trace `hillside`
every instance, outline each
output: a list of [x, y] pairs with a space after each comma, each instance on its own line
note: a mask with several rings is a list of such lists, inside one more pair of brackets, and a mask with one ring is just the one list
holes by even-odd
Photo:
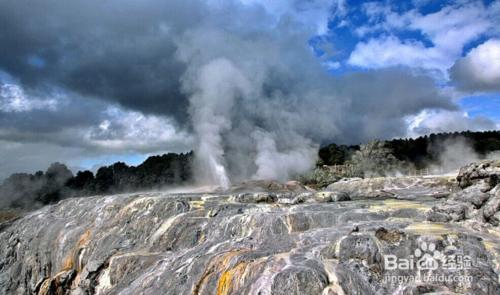
[[[194, 156], [193, 152], [179, 154], [171, 153], [158, 156], [151, 156], [138, 166], [129, 166], [122, 162], [118, 162], [98, 169], [95, 175], [90, 171], [79, 171], [75, 176], [65, 165], [58, 163], [52, 164], [45, 172], [39, 171], [34, 174], [22, 173], [13, 174], [0, 185], [0, 205], [5, 208], [34, 208], [70, 197], [148, 190], [189, 184], [193, 182], [192, 160]], [[436, 161], [443, 149], [443, 144], [457, 139], [464, 140], [479, 155], [486, 155], [491, 152], [500, 150], [500, 131], [488, 131], [484, 132], [467, 132], [434, 134], [414, 139], [397, 139], [381, 142], [385, 150], [380, 159], [367, 158], [372, 162], [369, 166], [376, 166], [380, 169], [385, 169], [384, 164], [376, 161], [384, 161], [388, 154], [395, 157], [402, 164], [412, 164], [418, 169]], [[353, 154], [360, 151], [360, 145], [341, 145], [331, 144], [320, 148], [318, 165], [341, 165], [351, 160]], [[326, 181], [332, 181], [328, 176]]]
[[122, 162], [118, 162], [98, 169], [95, 175], [90, 171], [79, 171], [75, 176], [65, 165], [58, 163], [52, 164], [45, 172], [39, 171], [34, 174], [22, 173], [16, 173], [7, 178], [0, 187], [0, 206], [4, 208], [35, 208], [45, 204], [53, 203], [69, 197], [117, 193], [128, 191], [134, 191], [156, 189], [171, 186], [187, 184], [192, 181], [191, 161], [193, 156], [193, 152], [177, 154], [173, 153], [156, 156], [151, 156], [138, 166], [129, 166]]
[[[498, 227], [500, 219], [500, 184], [496, 184], [500, 170], [500, 162], [483, 162], [463, 168], [457, 178], [440, 176], [355, 179], [334, 183], [325, 190], [314, 191], [293, 183], [282, 186], [268, 186], [267, 190], [240, 192], [241, 188], [234, 188], [224, 193], [186, 194], [172, 194], [157, 192], [67, 199], [0, 226], [0, 294], [198, 294], [273, 294], [277, 295], [310, 294], [497, 294], [499, 269], [500, 237]], [[434, 282], [442, 277], [452, 278], [438, 285]], [[401, 285], [397, 284], [401, 277], [408, 281]], [[398, 268], [392, 265], [397, 258]]]
[[[406, 138], [383, 141], [386, 147], [392, 150], [392, 153], [397, 159], [414, 164], [417, 168], [423, 168], [428, 164], [437, 160], [446, 143], [456, 140], [462, 140], [468, 145], [480, 156], [485, 156], [489, 153], [500, 150], [500, 131], [493, 131], [475, 132], [466, 131], [462, 132], [431, 134], [426, 136], [415, 138]], [[341, 165], [346, 163], [354, 152], [360, 150], [360, 145], [338, 145], [334, 143], [322, 147], [319, 151], [320, 165]]]

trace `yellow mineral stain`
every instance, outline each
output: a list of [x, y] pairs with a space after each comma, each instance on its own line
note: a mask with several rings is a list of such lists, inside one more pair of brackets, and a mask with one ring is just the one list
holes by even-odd
[[50, 284], [51, 283], [51, 279], [45, 279], [42, 284], [38, 292], [38, 295], [44, 295], [49, 294]]
[[152, 204], [156, 200], [152, 197], [143, 197], [136, 199], [131, 202], [125, 206], [119, 211], [118, 215], [121, 216], [125, 214], [129, 214], [135, 212], [139, 210], [141, 206], [145, 207]]
[[[85, 248], [88, 244], [90, 241], [90, 237], [91, 233], [90, 230], [86, 230], [80, 237], [78, 241], [75, 246], [66, 257], [63, 262], [62, 269], [62, 271], [66, 271], [75, 268], [76, 265], [78, 260], [78, 256], [80, 249]], [[80, 271], [81, 266], [79, 264], [78, 267], [77, 271]]]
[[77, 248], [81, 248], [87, 246], [90, 241], [90, 237], [91, 233], [90, 230], [88, 230], [84, 232], [80, 238], [77, 244]]
[[69, 270], [73, 268], [74, 266], [73, 256], [71, 252], [71, 255], [66, 256], [63, 263], [62, 270]]
[[414, 218], [410, 217], [404, 218], [406, 217], [392, 217], [385, 219], [389, 222], [398, 223], [402, 223], [412, 221], [414, 221]]
[[457, 232], [456, 231], [450, 228], [445, 224], [441, 223], [423, 222], [419, 223], [413, 223], [406, 227], [406, 230], [413, 233], [423, 235], [433, 235], [437, 236], [450, 234], [454, 234]]
[[[223, 290], [227, 287], [231, 280], [226, 283], [225, 281], [232, 278], [231, 274], [224, 275], [223, 273], [226, 272], [227, 267], [230, 263], [233, 258], [236, 257], [242, 253], [250, 251], [247, 249], [235, 249], [237, 250], [229, 251], [217, 256], [212, 259], [202, 275], [199, 281], [194, 287], [193, 294], [197, 295], [198, 294], [203, 293], [202, 291], [206, 282], [210, 280], [213, 276], [219, 273], [222, 273], [221, 277], [219, 277], [218, 284], [218, 291], [220, 286]], [[220, 294], [225, 294], [224, 292]], [[223, 281], [221, 284], [221, 280]]]
[[389, 200], [385, 200], [378, 204], [371, 205], [368, 210], [372, 212], [389, 211], [391, 211], [403, 209], [414, 209], [419, 210], [426, 211], [431, 208], [430, 207], [429, 205], [413, 201], [404, 200], [388, 199]]
[[496, 245], [494, 243], [487, 241], [483, 241], [483, 243], [486, 249], [490, 251], [493, 250], [495, 250], [496, 246], [495, 248]]
[[488, 228], [488, 233], [489, 233], [499, 238], [500, 238], [500, 230], [496, 228], [490, 228], [489, 230]]
[[238, 290], [238, 283], [241, 277], [244, 273], [247, 263], [245, 262], [240, 262], [233, 268], [229, 270], [224, 271], [221, 275], [218, 282], [217, 290], [216, 294], [221, 295], [225, 295], [230, 294], [232, 290]]
[[493, 261], [495, 265], [495, 270], [497, 273], [500, 269], [500, 251], [499, 246], [497, 243], [489, 241], [483, 241], [483, 244], [488, 252], [494, 257], [494, 260]]
[[177, 220], [178, 219], [185, 215], [185, 213], [181, 213], [179, 214], [169, 218], [163, 222], [161, 226], [155, 231], [151, 237], [151, 241], [155, 241], [158, 239], [168, 231], [169, 229]]
[[196, 209], [204, 209], [205, 201], [203, 200], [194, 200], [189, 202], [191, 208]]
[[203, 243], [206, 239], [206, 235], [204, 231], [201, 231], [200, 238], [199, 236], [198, 243]]

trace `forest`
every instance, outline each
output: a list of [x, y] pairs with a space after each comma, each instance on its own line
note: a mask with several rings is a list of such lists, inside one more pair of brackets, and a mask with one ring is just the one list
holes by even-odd
[[[418, 168], [423, 168], [430, 163], [435, 162], [439, 156], [443, 143], [460, 139], [467, 143], [479, 156], [484, 156], [491, 152], [500, 150], [500, 131], [491, 131], [477, 132], [466, 131], [462, 132], [432, 134], [416, 138], [405, 138], [388, 140], [383, 142], [386, 148], [390, 149], [393, 155], [399, 160], [413, 164]], [[360, 149], [360, 145], [338, 145], [333, 143], [320, 148], [318, 165], [342, 165], [346, 163], [354, 153]]]
[[39, 171], [33, 174], [25, 173], [16, 173], [6, 178], [0, 188], [0, 208], [32, 208], [55, 202], [68, 197], [85, 196], [100, 194], [109, 194], [159, 188], [176, 185], [182, 185], [192, 180], [192, 172], [191, 165], [193, 152], [178, 154], [170, 153], [159, 156], [151, 156], [138, 166], [129, 166], [122, 162], [117, 162], [109, 166], [100, 167], [95, 174], [91, 171], [78, 171], [75, 176], [63, 163], [53, 163], [45, 172]]
[[[95, 174], [91, 171], [78, 171], [75, 176], [63, 163], [53, 163], [45, 172], [39, 171], [33, 174], [27, 173], [15, 173], [5, 179], [0, 187], [0, 208], [34, 208], [70, 197], [138, 191], [142, 190], [159, 189], [170, 186], [186, 185], [192, 183], [193, 177], [192, 160], [195, 154], [191, 151], [187, 153], [171, 153], [149, 157], [141, 164], [137, 166], [129, 166], [122, 162], [117, 162], [109, 166], [105, 166], [98, 169]], [[436, 160], [443, 142], [459, 138], [464, 140], [480, 155], [485, 155], [491, 152], [500, 150], [500, 131], [470, 132], [462, 132], [433, 134], [416, 138], [394, 139], [381, 142], [384, 149], [389, 151], [399, 161], [412, 164], [419, 169]], [[360, 151], [360, 145], [338, 145], [333, 143], [322, 147], [319, 151], [317, 165], [341, 165], [349, 161], [356, 152]]]

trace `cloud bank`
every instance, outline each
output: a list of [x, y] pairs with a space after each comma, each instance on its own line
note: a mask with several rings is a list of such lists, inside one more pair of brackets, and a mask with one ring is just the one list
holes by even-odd
[[369, 38], [368, 40], [359, 42], [351, 53], [348, 62], [352, 65], [369, 68], [378, 68], [397, 65], [421, 68], [435, 73], [440, 79], [448, 79], [448, 70], [461, 55], [466, 46], [482, 37], [494, 36], [499, 34], [500, 22], [498, 16], [500, 12], [500, 2], [494, 1], [487, 5], [480, 1], [457, 1], [449, 4], [443, 3], [442, 8], [428, 13], [422, 13], [422, 9], [418, 5], [411, 9], [403, 10], [386, 3], [369, 2], [362, 5], [362, 10], [368, 19], [368, 24], [357, 27], [354, 31], [360, 36]]
[[491, 39], [473, 49], [463, 58], [459, 59], [451, 68], [450, 71], [452, 79], [457, 83], [459, 88], [463, 90], [470, 91], [486, 92], [491, 91], [500, 91], [500, 39]]
[[[349, 7], [345, 1], [208, 1], [190, 0], [182, 1], [82, 0], [67, 2], [48, 0], [28, 3], [21, 1], [1, 1], [0, 6], [0, 75], [0, 140], [11, 145], [23, 145], [21, 150], [3, 148], [5, 171], [26, 170], [29, 164], [80, 159], [104, 154], [149, 153], [197, 149], [200, 180], [225, 184], [229, 179], [260, 178], [286, 179], [310, 167], [314, 161], [318, 145], [329, 142], [358, 143], [371, 139], [404, 136], [409, 131], [407, 118], [429, 110], [458, 111], [454, 101], [436, 86], [435, 80], [425, 73], [398, 67], [401, 63], [375, 50], [369, 58], [362, 54], [362, 43], [351, 57], [352, 64], [372, 64], [371, 70], [333, 76], [326, 71], [322, 60], [310, 45], [311, 39], [329, 33], [331, 20], [344, 17]], [[412, 14], [387, 21], [387, 27], [409, 23], [425, 32], [443, 48], [448, 44], [438, 29], [425, 27], [424, 15]], [[35, 153], [41, 146], [44, 150], [37, 159], [23, 158], [25, 154]], [[384, 42], [398, 43], [396, 39], [388, 35]], [[448, 25], [453, 27], [468, 20], [458, 20]], [[478, 32], [490, 26], [478, 24]], [[427, 64], [427, 56], [417, 63]], [[487, 122], [483, 126], [495, 126]]]

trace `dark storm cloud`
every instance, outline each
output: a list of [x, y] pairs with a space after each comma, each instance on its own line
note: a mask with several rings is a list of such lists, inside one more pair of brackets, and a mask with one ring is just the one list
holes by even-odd
[[414, 74], [404, 69], [388, 69], [335, 77], [328, 75], [312, 54], [300, 31], [295, 30], [295, 23], [285, 23], [277, 26], [274, 30], [263, 32], [259, 36], [237, 34], [213, 28], [206, 28], [190, 31], [179, 43], [179, 58], [190, 66], [182, 77], [185, 92], [194, 94], [190, 97], [194, 128], [208, 157], [204, 161], [208, 165], [216, 160], [213, 169], [220, 170], [226, 163], [232, 175], [243, 172], [242, 179], [253, 174], [247, 169], [257, 171], [256, 177], [277, 176], [276, 169], [284, 173], [286, 179], [286, 171], [297, 171], [306, 166], [292, 167], [293, 162], [285, 161], [291, 165], [285, 167], [278, 162], [273, 168], [265, 165], [275, 159], [288, 159], [300, 154], [301, 159], [306, 157], [314, 163], [316, 144], [332, 141], [350, 143], [359, 142], [375, 138], [388, 138], [406, 133], [405, 116], [414, 115], [427, 108], [454, 109], [454, 105], [447, 96], [441, 95], [431, 78]]
[[[350, 134], [350, 143], [358, 143], [377, 138], [390, 138], [405, 135], [407, 130], [407, 125], [404, 117], [415, 114], [424, 109], [437, 109], [454, 110], [458, 108], [447, 97], [439, 92], [435, 86], [434, 82], [430, 77], [419, 75], [415, 76], [401, 69], [386, 69], [383, 70], [352, 74], [345, 77], [339, 81], [340, 95], [349, 98], [350, 103], [342, 124], [344, 133]], [[343, 138], [339, 138], [341, 142]]]
[[53, 110], [47, 109], [33, 110], [28, 113], [24, 112], [0, 112], [0, 126], [4, 129], [19, 130], [17, 131], [28, 130], [36, 134], [51, 133], [59, 132], [67, 128], [72, 128], [85, 127], [94, 124], [103, 118], [102, 114], [98, 110], [103, 109], [106, 105], [98, 101], [78, 99], [73, 98], [74, 101], [68, 102], [63, 101]]
[[[188, 26], [196, 25], [197, 20], [201, 18], [202, 4], [197, 1], [169, 1], [164, 3], [157, 1], [61, 1], [50, 0], [46, 1], [1, 1], [0, 9], [0, 68], [20, 79], [25, 87], [39, 87], [49, 84], [55, 84], [87, 96], [93, 96], [118, 102], [125, 106], [147, 112], [177, 115], [185, 114], [186, 103], [179, 91], [179, 78], [185, 66], [173, 58], [176, 48], [173, 39], [177, 36]], [[39, 61], [36, 65], [29, 61], [34, 58]]]
[[[313, 155], [317, 144], [328, 142], [358, 143], [368, 139], [402, 136], [406, 133], [405, 117], [416, 114], [425, 109], [456, 109], [449, 97], [441, 95], [430, 78], [414, 74], [406, 69], [386, 69], [335, 77], [328, 74], [309, 46], [307, 41], [325, 26], [325, 12], [336, 13], [334, 6], [326, 1], [312, 1], [310, 5], [297, 5], [298, 1], [272, 12], [264, 5], [245, 5], [237, 1], [138, 1], [126, 0], [32, 1], [0, 1], [0, 69], [11, 75], [29, 96], [34, 93], [41, 97], [50, 97], [53, 87], [63, 92], [69, 103], [54, 110], [38, 109], [21, 112], [0, 112], [0, 140], [20, 142], [50, 142], [55, 145], [82, 147], [92, 152], [110, 150], [157, 151], [161, 145], [192, 148], [191, 134], [178, 130], [204, 130], [206, 122], [221, 142], [215, 145], [225, 150], [224, 156], [234, 170], [243, 171], [243, 177], [254, 173], [244, 171], [268, 158], [285, 159], [297, 154]], [[104, 112], [110, 106], [123, 108], [118, 114]], [[265, 175], [272, 175], [266, 167], [257, 167]], [[216, 119], [228, 120], [219, 126]]]
[[[174, 117], [182, 123], [186, 121], [188, 101], [180, 86], [180, 79], [192, 60], [178, 60], [179, 42], [196, 34], [199, 41], [188, 50], [195, 51], [208, 51], [200, 53], [203, 62], [222, 56], [240, 60], [240, 55], [246, 54], [257, 60], [275, 58], [279, 59], [274, 75], [267, 76], [271, 81], [265, 85], [266, 90], [286, 93], [302, 89], [290, 89], [295, 84], [321, 88], [327, 74], [318, 72], [318, 66], [307, 45], [307, 38], [313, 34], [313, 28], [284, 17], [278, 25], [273, 24], [271, 17], [258, 7], [244, 7], [235, 3], [210, 7], [201, 1], [169, 1], [164, 3], [157, 1], [64, 1], [50, 0], [29, 2], [23, 1], [1, 1], [0, 9], [0, 68], [19, 79], [26, 89], [55, 85], [68, 89], [81, 95], [117, 102], [127, 107], [147, 113], [166, 114]], [[366, 113], [368, 105], [381, 105], [376, 99], [370, 101], [362, 91], [368, 80], [361, 77], [361, 81], [355, 83], [362, 86], [350, 89], [360, 89], [346, 95], [352, 99], [353, 111]], [[418, 107], [432, 107], [435, 103], [424, 98]], [[224, 37], [208, 40], [202, 36], [211, 35], [213, 30]], [[62, 125], [67, 125], [67, 119], [78, 114], [59, 116]], [[49, 121], [37, 127], [49, 128], [51, 116], [47, 116]], [[408, 100], [395, 97], [401, 101], [397, 105], [403, 107]], [[377, 80], [382, 84], [387, 74]], [[245, 48], [241, 52], [239, 43], [244, 43]], [[39, 62], [35, 65], [29, 61], [34, 58]], [[268, 54], [270, 46], [275, 56]], [[271, 30], [273, 25], [278, 27]]]

